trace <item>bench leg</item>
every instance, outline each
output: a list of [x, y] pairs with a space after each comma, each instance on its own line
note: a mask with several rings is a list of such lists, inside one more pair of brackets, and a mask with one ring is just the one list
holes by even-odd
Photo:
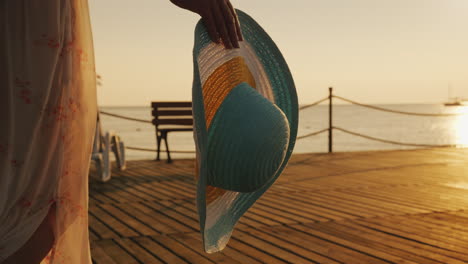
[[164, 138], [167, 154], [167, 163], [171, 163], [172, 161], [170, 155], [170, 151], [168, 145], [167, 133], [164, 133]]
[[160, 159], [160, 148], [162, 136], [157, 134], [156, 136], [157, 138], [157, 155], [156, 160], [159, 161]]

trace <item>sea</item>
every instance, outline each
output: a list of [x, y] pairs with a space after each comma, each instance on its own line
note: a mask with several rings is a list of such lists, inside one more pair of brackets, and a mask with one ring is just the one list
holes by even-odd
[[[445, 106], [441, 104], [407, 104], [375, 105], [375, 106], [396, 111], [433, 114], [457, 113], [462, 115], [452, 116], [416, 116], [386, 112], [355, 105], [338, 105], [333, 105], [332, 122], [334, 127], [339, 127], [360, 134], [375, 138], [404, 143], [431, 145], [456, 145], [460, 147], [468, 147], [468, 106]], [[126, 146], [149, 149], [156, 149], [156, 142], [155, 129], [152, 124], [132, 121], [109, 116], [101, 115], [102, 131], [111, 131], [119, 136]], [[405, 149], [412, 149], [416, 147], [385, 143], [345, 133], [339, 130], [333, 130], [333, 152], [340, 152]], [[319, 105], [299, 111], [299, 121], [298, 136], [309, 134], [329, 127], [329, 105]], [[328, 131], [318, 135], [304, 138], [297, 141], [294, 153], [319, 153], [328, 152]], [[171, 132], [168, 137], [169, 146], [171, 150], [186, 151], [194, 151], [195, 147], [192, 132]], [[100, 107], [101, 110], [119, 115], [151, 121], [151, 107]], [[126, 149], [126, 160], [145, 159], [154, 159], [156, 155], [154, 151], [140, 151]], [[196, 154], [190, 153], [171, 153], [172, 158], [193, 158]], [[165, 159], [165, 152], [161, 155]]]

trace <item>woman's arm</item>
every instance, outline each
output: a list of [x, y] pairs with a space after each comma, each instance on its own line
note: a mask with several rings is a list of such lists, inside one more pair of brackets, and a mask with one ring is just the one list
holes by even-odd
[[233, 48], [239, 48], [239, 44], [238, 42], [243, 40], [237, 16], [233, 7], [229, 0], [170, 0], [171, 2], [180, 7], [196, 13], [200, 15], [213, 42], [219, 43], [221, 39], [226, 48], [230, 49]]

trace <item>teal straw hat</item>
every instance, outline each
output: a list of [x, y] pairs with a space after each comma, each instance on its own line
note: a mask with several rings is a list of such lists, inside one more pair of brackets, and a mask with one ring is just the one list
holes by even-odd
[[249, 16], [241, 11], [237, 10], [244, 41], [240, 42], [240, 49], [226, 50], [223, 45], [212, 42], [202, 22], [198, 23], [195, 29], [193, 99], [194, 132], [197, 154], [196, 174], [197, 188], [197, 204], [205, 251], [210, 253], [222, 250], [228, 242], [235, 225], [240, 218], [275, 181], [284, 169], [292, 153], [297, 135], [298, 119], [298, 101], [294, 83], [287, 65], [281, 53], [267, 33]]

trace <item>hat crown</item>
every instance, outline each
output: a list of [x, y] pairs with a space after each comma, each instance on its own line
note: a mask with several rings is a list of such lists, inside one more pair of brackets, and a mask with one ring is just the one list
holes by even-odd
[[283, 112], [274, 104], [265, 98], [247, 83], [243, 82], [232, 89], [219, 108], [208, 131], [208, 171], [207, 184], [227, 190], [239, 192], [251, 192], [259, 189], [268, 183], [275, 177], [277, 171], [281, 166], [285, 157], [289, 141], [289, 123]]

